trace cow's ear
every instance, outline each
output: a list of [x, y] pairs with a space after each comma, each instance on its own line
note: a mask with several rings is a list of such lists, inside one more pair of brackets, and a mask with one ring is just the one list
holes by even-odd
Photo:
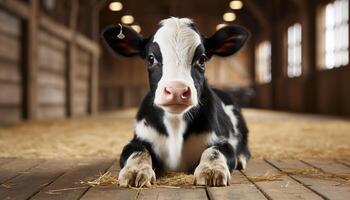
[[205, 47], [207, 56], [218, 55], [218, 56], [222, 56], [224, 57], [229, 56], [235, 53], [244, 45], [247, 40], [249, 36], [249, 32], [245, 29], [243, 27], [237, 26], [227, 26], [218, 30], [214, 35], [209, 38], [205, 38], [204, 43]]
[[113, 25], [106, 28], [105, 28], [101, 35], [102, 39], [106, 45], [112, 49], [115, 52], [121, 55], [129, 57], [137, 55], [141, 55], [141, 53], [143, 50], [144, 45], [143, 44], [143, 39], [141, 35], [134, 31], [131, 27], [122, 25]]

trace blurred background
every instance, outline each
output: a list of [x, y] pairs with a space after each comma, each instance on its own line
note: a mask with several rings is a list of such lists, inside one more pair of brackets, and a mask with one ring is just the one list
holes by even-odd
[[152, 34], [160, 20], [170, 16], [187, 17], [194, 20], [203, 34], [209, 36], [225, 25], [236, 24], [244, 26], [251, 32], [251, 37], [245, 47], [237, 54], [228, 58], [213, 58], [207, 65], [206, 74], [211, 85], [226, 90], [244, 106], [249, 107], [305, 113], [318, 113], [341, 116], [350, 116], [349, 22], [349, 0], [211, 0], [0, 0], [0, 125], [30, 119], [51, 119], [92, 115], [105, 112], [137, 107], [148, 90], [148, 80], [145, 62], [138, 58], [128, 59], [112, 54], [100, 43], [100, 31], [108, 25], [121, 23], [129, 25], [145, 36]]

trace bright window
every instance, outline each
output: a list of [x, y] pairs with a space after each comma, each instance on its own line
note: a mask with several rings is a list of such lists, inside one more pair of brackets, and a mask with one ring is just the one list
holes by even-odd
[[271, 44], [269, 41], [265, 41], [261, 43], [260, 43], [257, 48], [256, 51], [256, 81], [260, 83], [267, 83], [271, 81]]
[[336, 0], [336, 1], [327, 5], [325, 9], [325, 48], [324, 52], [325, 60], [325, 68], [329, 69], [346, 65], [349, 63], [349, 9], [348, 0]]
[[302, 29], [301, 24], [297, 23], [288, 28], [288, 62], [287, 73], [288, 77], [296, 77], [301, 76], [302, 72]]

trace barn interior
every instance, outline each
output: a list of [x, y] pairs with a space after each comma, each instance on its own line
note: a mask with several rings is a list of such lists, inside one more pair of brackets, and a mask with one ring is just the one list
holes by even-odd
[[[222, 27], [228, 25], [239, 25], [248, 29], [251, 34], [247, 43], [238, 53], [227, 58], [213, 57], [206, 65], [206, 76], [211, 86], [224, 90], [252, 115], [259, 119], [265, 116], [267, 120], [277, 120], [272, 131], [277, 133], [271, 138], [279, 138], [278, 127], [284, 127], [284, 117], [271, 118], [265, 112], [280, 112], [300, 116], [302, 123], [307, 116], [323, 117], [327, 116], [345, 123], [350, 115], [349, 19], [349, 4], [347, 0], [330, 1], [270, 0], [264, 2], [251, 0], [239, 1], [222, 0], [218, 1], [201, 0], [181, 1], [161, 1], [73, 0], [2, 0], [0, 4], [1, 8], [0, 87], [0, 122], [3, 127], [0, 131], [3, 141], [0, 154], [10, 156], [15, 152], [19, 152], [16, 156], [24, 156], [20, 150], [12, 150], [10, 140], [16, 141], [15, 137], [22, 137], [23, 133], [11, 133], [18, 127], [28, 125], [29, 132], [36, 132], [31, 123], [43, 124], [65, 120], [69, 122], [86, 117], [94, 118], [131, 109], [134, 113], [149, 89], [146, 62], [138, 57], [127, 58], [113, 53], [102, 44], [100, 34], [106, 26], [121, 23], [130, 26], [142, 35], [146, 37], [152, 34], [161, 20], [170, 16], [187, 17], [193, 20], [202, 34], [209, 37]], [[262, 125], [262, 129], [255, 130], [254, 118], [247, 123], [252, 123], [251, 146], [255, 143], [255, 136], [264, 137], [270, 124]], [[128, 139], [132, 136], [133, 117], [125, 116], [129, 124], [127, 131], [111, 130], [112, 139], [126, 133]], [[329, 130], [331, 134], [339, 134], [339, 141], [347, 141], [349, 128]], [[286, 132], [293, 138], [304, 134], [304, 130], [292, 131], [286, 127]], [[317, 118], [314, 125], [315, 132], [324, 132]], [[349, 143], [345, 145], [334, 143], [337, 149], [349, 148]], [[102, 137], [87, 130], [88, 137]], [[28, 148], [39, 147], [40, 139]], [[300, 124], [291, 120], [290, 127]], [[63, 135], [58, 132], [65, 132], [58, 128], [57, 135]], [[271, 146], [269, 142], [262, 143], [266, 146]], [[115, 120], [118, 125], [120, 117]], [[281, 147], [287, 142], [283, 140]]]
[[305, 159], [348, 160], [350, 156], [350, 119], [349, 12], [350, 8], [347, 0], [189, 0], [0, 0], [0, 158], [45, 159], [66, 159], [117, 158], [123, 147], [133, 136], [134, 117], [138, 107], [149, 89], [146, 62], [137, 57], [129, 58], [114, 54], [102, 44], [100, 33], [107, 25], [127, 24], [144, 36], [151, 35], [161, 20], [171, 16], [192, 18], [200, 32], [207, 36], [213, 35], [216, 30], [228, 25], [240, 25], [250, 31], [250, 37], [244, 48], [234, 55], [226, 58], [214, 57], [206, 64], [206, 76], [211, 86], [224, 90], [242, 106], [250, 131], [249, 142], [254, 159]]
[[[123, 147], [133, 136], [134, 119], [139, 105], [149, 89], [146, 62], [137, 57], [128, 58], [112, 53], [101, 41], [100, 34], [106, 26], [121, 24], [128, 25], [145, 37], [152, 34], [161, 20], [171, 16], [192, 18], [204, 36], [210, 36], [223, 27], [229, 25], [240, 25], [249, 30], [250, 36], [245, 46], [235, 55], [225, 58], [213, 56], [206, 66], [206, 76], [211, 86], [224, 90], [241, 105], [249, 128], [249, 144], [254, 159], [246, 172], [236, 173], [232, 183], [236, 189], [220, 190], [203, 189], [187, 192], [182, 190], [163, 194], [170, 199], [183, 195], [190, 199], [231, 199], [225, 194], [252, 195], [248, 199], [337, 199], [339, 194], [347, 200], [350, 195], [348, 188], [350, 180], [350, 129], [349, 0], [125, 0], [0, 0], [0, 198], [19, 197], [14, 199], [52, 199], [54, 194], [57, 199], [83, 199], [142, 198], [143, 191], [128, 191], [116, 194], [115, 188], [101, 192], [91, 188], [96, 182], [82, 186], [71, 183], [74, 177], [79, 183], [84, 177], [96, 175], [98, 169], [105, 169], [109, 162], [118, 158]], [[80, 171], [65, 172], [71, 165], [66, 163], [82, 159], [89, 164], [75, 163], [79, 170], [85, 166], [91, 167]], [[300, 171], [282, 174], [284, 165]], [[302, 179], [324, 176], [322, 185], [312, 179]], [[112, 172], [117, 173], [118, 161], [113, 161]], [[168, 179], [176, 182], [177, 186], [185, 183], [180, 179]], [[33, 175], [22, 172], [26, 170], [35, 171]], [[151, 190], [149, 199], [156, 199]], [[88, 159], [106, 159], [97, 162]], [[57, 171], [47, 173], [48, 168]], [[307, 166], [314, 170], [304, 171]], [[52, 188], [47, 187], [47, 181]]]

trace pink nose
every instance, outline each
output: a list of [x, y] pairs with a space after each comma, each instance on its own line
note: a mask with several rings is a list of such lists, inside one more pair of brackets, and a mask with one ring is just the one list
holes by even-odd
[[165, 106], [174, 105], [189, 105], [190, 103], [191, 93], [190, 88], [186, 85], [182, 83], [177, 81], [172, 81], [174, 82], [170, 82], [165, 86], [161, 95], [161, 104]]

